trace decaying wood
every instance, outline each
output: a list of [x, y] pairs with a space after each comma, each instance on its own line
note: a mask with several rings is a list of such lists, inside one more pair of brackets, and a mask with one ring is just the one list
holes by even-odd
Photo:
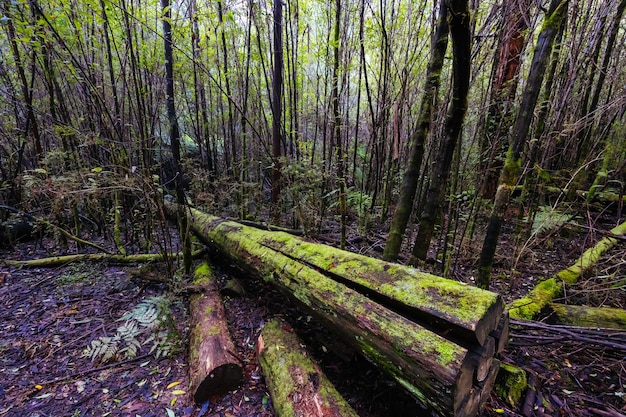
[[564, 286], [574, 284], [586, 270], [593, 266], [605, 252], [613, 247], [619, 240], [615, 237], [626, 236], [626, 221], [611, 230], [608, 236], [602, 239], [593, 247], [587, 250], [569, 267], [559, 272], [550, 278], [537, 284], [533, 290], [525, 296], [512, 302], [509, 306], [509, 312], [511, 317], [521, 319], [532, 320], [555, 298], [561, 294]]
[[287, 325], [276, 320], [270, 320], [264, 327], [258, 339], [257, 349], [259, 359], [272, 400], [274, 409], [279, 417], [294, 417], [298, 416], [317, 417], [358, 417], [356, 413], [341, 396], [319, 367], [307, 354], [298, 338]]
[[500, 353], [504, 351], [509, 338], [509, 325], [510, 321], [508, 311], [506, 311], [502, 316], [498, 324], [497, 328], [489, 334], [495, 339], [496, 345], [496, 353]]
[[[482, 290], [484, 297], [476, 301], [474, 289], [439, 278], [441, 287], [435, 285], [435, 276], [427, 276], [424, 281], [408, 269], [394, 264], [372, 262], [366, 257], [349, 258], [348, 254], [328, 247], [329, 259], [337, 259], [338, 264], [327, 265], [323, 268], [315, 265], [316, 260], [312, 257], [301, 259], [285, 250], [278, 251], [270, 247], [278, 242], [273, 238], [279, 236], [284, 249], [288, 235], [254, 229], [237, 223], [216, 218], [194, 209], [189, 209], [189, 226], [198, 237], [230, 257], [240, 267], [274, 285], [297, 302], [303, 309], [314, 316], [393, 377], [420, 401], [444, 416], [472, 416], [476, 414], [482, 397], [491, 389], [490, 379], [496, 342], [487, 335], [495, 330], [500, 318], [502, 301], [497, 296]], [[402, 300], [418, 300], [417, 291], [424, 291], [433, 300], [439, 300], [440, 309], [425, 308], [422, 314], [406, 314], [416, 307], [403, 304]], [[482, 327], [475, 324], [484, 322], [475, 312], [480, 309], [489, 316], [490, 325]], [[458, 331], [461, 322], [468, 329], [480, 328], [488, 334], [478, 337], [475, 331]], [[356, 277], [363, 272], [377, 284], [355, 283], [366, 279]], [[431, 321], [419, 321], [425, 317], [433, 317]], [[438, 311], [433, 315], [425, 315], [431, 311]], [[468, 296], [461, 288], [469, 289]], [[480, 379], [476, 372], [481, 368]], [[352, 275], [352, 280], [343, 276]]]
[[364, 293], [384, 305], [401, 312], [419, 322], [447, 333], [447, 338], [456, 339], [458, 343], [464, 344], [468, 341], [481, 345], [485, 342], [490, 332], [496, 329], [504, 309], [504, 304], [500, 296], [494, 293], [419, 271], [413, 268], [357, 254], [320, 244], [309, 242], [281, 233], [273, 233], [258, 238], [262, 244], [291, 258], [316, 267], [345, 285]]
[[553, 303], [549, 306], [557, 318], [558, 322], [565, 325], [595, 328], [612, 328], [626, 330], [626, 310], [617, 308], [568, 305]]
[[[154, 262], [159, 262], [163, 261], [167, 258], [174, 259], [182, 258], [182, 253], [166, 254], [145, 254], [123, 255], [103, 253], [95, 254], [80, 254], [57, 256], [52, 257], [18, 261], [19, 260], [4, 260], [0, 262], [10, 266], [25, 267], [29, 268], [54, 267], [65, 265], [73, 262], [88, 261], [102, 261], [111, 263], [128, 264]], [[196, 257], [203, 253], [203, 249], [194, 252], [193, 256]]]
[[194, 270], [193, 285], [202, 286], [206, 289], [203, 294], [195, 294], [190, 296], [190, 317], [189, 370], [191, 386], [194, 391], [193, 399], [198, 403], [203, 403], [213, 396], [221, 395], [235, 389], [241, 384], [243, 376], [242, 366], [236, 357], [234, 344], [230, 335], [222, 301], [215, 281], [215, 277], [208, 263], [203, 263]]

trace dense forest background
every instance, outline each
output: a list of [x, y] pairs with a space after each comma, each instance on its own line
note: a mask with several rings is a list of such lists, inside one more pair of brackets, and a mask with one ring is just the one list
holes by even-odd
[[503, 219], [517, 219], [515, 250], [507, 254], [510, 269], [528, 248], [540, 243], [536, 236], [545, 224], [585, 216], [594, 201], [621, 213], [626, 177], [624, 27], [625, 0], [552, 0], [464, 1], [386, 0], [262, 2], [258, 1], [80, 0], [2, 0], [0, 24], [0, 201], [73, 230], [77, 236], [88, 226], [110, 235], [123, 253], [171, 245], [162, 208], [163, 197], [170, 194], [222, 216], [265, 221], [311, 233], [336, 231], [339, 246], [368, 235], [373, 227], [383, 225], [383, 258], [416, 264], [436, 259], [439, 274], [448, 276], [461, 257], [476, 265], [478, 285], [487, 287]]

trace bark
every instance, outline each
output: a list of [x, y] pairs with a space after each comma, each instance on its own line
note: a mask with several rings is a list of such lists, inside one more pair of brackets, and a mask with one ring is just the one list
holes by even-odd
[[241, 364], [235, 356], [235, 347], [229, 332], [223, 304], [216, 283], [216, 277], [207, 263], [203, 263], [194, 270], [193, 285], [203, 287], [205, 293], [190, 295], [190, 308], [189, 372], [194, 401], [199, 404], [206, 402], [209, 398], [225, 394], [229, 391], [236, 389], [241, 383], [243, 378], [243, 372]]
[[271, 201], [272, 205], [272, 216], [275, 223], [279, 225], [280, 211], [280, 203], [279, 205], [281, 186], [280, 187], [281, 172], [280, 159], [281, 153], [282, 129], [282, 105], [283, 71], [282, 16], [282, 1], [275, 1], [273, 13], [274, 20], [274, 61], [272, 87], [272, 155], [273, 159], [272, 176]]
[[491, 332], [497, 328], [504, 309], [503, 301], [497, 294], [433, 275], [421, 272], [406, 266], [395, 264], [337, 249], [324, 245], [305, 241], [282, 233], [264, 234], [258, 238], [263, 245], [293, 259], [315, 267], [347, 286], [356, 289], [390, 308], [400, 310], [409, 317], [432, 328], [447, 332], [447, 337], [457, 340], [462, 344], [484, 344]]
[[568, 0], [552, 0], [551, 4], [538, 39], [519, 111], [513, 128], [512, 135], [504, 166], [501, 172], [498, 187], [483, 244], [479, 261], [477, 283], [481, 288], [489, 288], [490, 278], [493, 261], [501, 230], [504, 214], [508, 206], [513, 187], [517, 184], [521, 173], [521, 152], [527, 140], [528, 134], [550, 56], [554, 40], [565, 20]]
[[418, 124], [410, 139], [410, 151], [400, 191], [398, 203], [392, 219], [389, 233], [384, 250], [383, 257], [386, 261], [396, 261], [401, 248], [402, 240], [413, 208], [424, 151], [425, 142], [429, 132], [437, 91], [439, 87], [446, 49], [447, 49], [449, 28], [447, 20], [447, 9], [442, 1], [436, 31], [434, 36], [432, 50], [427, 72], [427, 78], [425, 90], [422, 96]]
[[[230, 142], [232, 161], [227, 161], [226, 164], [227, 168], [231, 167], [233, 178], [238, 178], [237, 151], [236, 141], [234, 132], [233, 107], [230, 82], [228, 52], [226, 45], [225, 26], [223, 16], [223, 0], [217, 0], [218, 20], [221, 27], [220, 39], [223, 56], [223, 66], [225, 86], [225, 90], [228, 106], [227, 120], [228, 126], [228, 138], [224, 138]], [[224, 144], [225, 148], [228, 145]]]
[[184, 268], [187, 273], [191, 270], [191, 242], [187, 227], [187, 216], [184, 207], [186, 199], [183, 187], [183, 174], [181, 165], [180, 142], [180, 131], [175, 108], [174, 97], [173, 56], [172, 45], [171, 16], [170, 0], [161, 0], [163, 15], [162, 19], [164, 38], [164, 52], [166, 76], [166, 99], [170, 141], [175, 171], [174, 183], [177, 200], [180, 204], [178, 211], [178, 227], [184, 255], [183, 260]]
[[601, 328], [612, 328], [626, 330], [626, 310], [620, 308], [598, 307], [581, 306], [553, 303], [549, 305], [560, 324], [580, 327]]
[[592, 267], [606, 251], [610, 249], [618, 242], [619, 238], [626, 236], [626, 222], [617, 226], [610, 231], [608, 236], [599, 241], [595, 246], [587, 250], [575, 261], [573, 265], [559, 272], [552, 277], [537, 284], [533, 290], [525, 296], [512, 302], [509, 306], [510, 317], [529, 320], [534, 319], [550, 302], [562, 293], [564, 285], [576, 283], [584, 271]]
[[[340, 277], [340, 273], [356, 275], [362, 270], [367, 271], [369, 266], [361, 264], [370, 258], [362, 257], [347, 263], [339, 257], [337, 264], [328, 265], [326, 271], [307, 260], [298, 260], [270, 247], [273, 235], [297, 240], [284, 234], [258, 230], [210, 216], [195, 209], [190, 209], [190, 228], [201, 239], [227, 255], [242, 268], [274, 285], [354, 347], [392, 376], [421, 402], [445, 416], [475, 416], [485, 392], [490, 390], [489, 375], [481, 382], [476, 369], [494, 366], [493, 357], [483, 353], [492, 343], [486, 335], [484, 344], [476, 342], [477, 336], [460, 344], [451, 338], [461, 338], [451, 329], [456, 329], [478, 310], [486, 306], [485, 299], [500, 298], [485, 291], [480, 292], [485, 298], [475, 298], [459, 292], [457, 286], [467, 288], [472, 295], [477, 289], [443, 279], [434, 283], [434, 277], [424, 275], [425, 283], [409, 274], [410, 268], [380, 262], [362, 281], [363, 285], [355, 285]], [[458, 294], [447, 301], [449, 324], [444, 330], [429, 327], [410, 316], [406, 311], [417, 311], [412, 306], [402, 307], [390, 300], [393, 294], [410, 299], [418, 299], [420, 293], [429, 293], [420, 290], [420, 286], [437, 295]], [[383, 279], [367, 288], [367, 279], [386, 274], [405, 278], [381, 284]], [[493, 314], [493, 306], [488, 309], [489, 321], [499, 321], [500, 316]], [[176, 207], [169, 204], [166, 208], [170, 216], [176, 212]], [[376, 295], [377, 286], [382, 286], [387, 295]]]
[[488, 114], [485, 119], [484, 136], [481, 141], [482, 148], [481, 157], [487, 159], [479, 171], [484, 175], [481, 184], [481, 193], [483, 198], [493, 199], [496, 192], [498, 178], [506, 152], [507, 147], [506, 134], [512, 122], [511, 118], [506, 116], [510, 113], [510, 105], [514, 100], [517, 88], [517, 76], [521, 61], [521, 57], [525, 44], [525, 34], [528, 29], [531, 9], [528, 0], [518, 0], [504, 3], [505, 10], [502, 14], [503, 26], [498, 56], [493, 73], [493, 77]]
[[451, 168], [454, 151], [461, 134], [464, 120], [467, 109], [467, 102], [469, 90], [471, 50], [470, 21], [469, 5], [467, 0], [446, 0], [446, 5], [448, 9], [448, 20], [453, 51], [453, 90], [451, 103], [446, 117], [444, 131], [444, 141], [441, 145], [435, 169], [434, 178], [431, 179], [427, 192], [425, 204], [419, 220], [419, 229], [413, 248], [410, 264], [414, 265], [421, 261], [425, 260], [435, 225], [437, 215], [443, 205]]
[[339, 106], [339, 78], [340, 56], [340, 35], [341, 13], [342, 8], [341, 4], [341, 0], [336, 0], [335, 16], [335, 20], [333, 32], [333, 45], [334, 59], [332, 73], [331, 101], [332, 105], [331, 134], [331, 142], [337, 157], [337, 178], [339, 193], [339, 206], [341, 231], [340, 244], [341, 249], [345, 248], [346, 240], [346, 220], [347, 216], [346, 197], [345, 168], [345, 158], [343, 150], [341, 134], [341, 118]]
[[290, 328], [276, 320], [272, 320], [265, 324], [259, 337], [257, 346], [259, 359], [272, 400], [273, 407], [279, 417], [309, 416], [314, 417], [357, 417], [356, 413], [341, 396], [319, 367], [304, 350], [300, 341]]

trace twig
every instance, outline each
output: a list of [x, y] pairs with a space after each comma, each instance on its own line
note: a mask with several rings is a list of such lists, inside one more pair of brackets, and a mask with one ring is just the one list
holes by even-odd
[[122, 361], [113, 363], [99, 367], [86, 370], [73, 374], [61, 378], [57, 378], [39, 383], [39, 385], [50, 385], [55, 384], [76, 378], [82, 377], [86, 375], [105, 370], [119, 366], [123, 366], [128, 364], [151, 356], [151, 354], [145, 354], [140, 356]]

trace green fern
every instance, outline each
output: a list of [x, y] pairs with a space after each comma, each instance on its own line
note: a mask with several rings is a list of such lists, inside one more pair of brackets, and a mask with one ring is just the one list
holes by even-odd
[[[175, 330], [171, 324], [171, 317], [168, 300], [164, 297], [151, 297], [142, 301], [131, 310], [123, 314], [117, 321], [125, 322], [118, 327], [115, 336], [111, 337], [102, 336], [95, 340], [91, 341], [90, 345], [84, 350], [83, 356], [88, 357], [93, 361], [99, 359], [102, 364], [115, 359], [124, 358], [130, 359], [136, 357], [142, 346], [152, 344], [148, 354], [154, 354], [156, 358], [165, 357], [177, 349], [177, 342], [170, 336], [170, 332]], [[164, 328], [168, 327], [170, 331]]]

